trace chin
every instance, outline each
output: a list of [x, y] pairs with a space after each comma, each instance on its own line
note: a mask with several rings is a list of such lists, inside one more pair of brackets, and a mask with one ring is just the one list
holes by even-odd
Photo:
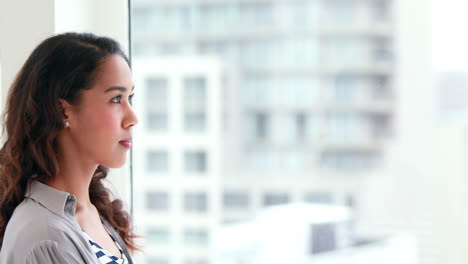
[[114, 168], [112, 169], [120, 168], [124, 166], [126, 162], [126, 158], [119, 160], [114, 160], [103, 163], [100, 163], [103, 165], [108, 168]]

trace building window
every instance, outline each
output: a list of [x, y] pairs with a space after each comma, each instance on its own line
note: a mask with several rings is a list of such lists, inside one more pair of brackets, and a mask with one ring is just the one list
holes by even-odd
[[248, 192], [244, 191], [238, 191], [228, 190], [230, 191], [225, 191], [223, 195], [223, 202], [224, 208], [229, 209], [247, 209], [249, 206], [249, 197], [250, 199]]
[[227, 41], [201, 41], [198, 45], [198, 51], [200, 54], [207, 55], [212, 55], [220, 57], [222, 57], [230, 54], [231, 47]]
[[150, 131], [156, 131], [163, 132], [168, 130], [168, 117], [167, 113], [161, 113], [147, 112], [147, 129]]
[[248, 138], [251, 139], [261, 140], [265, 140], [269, 137], [270, 131], [270, 118], [269, 114], [262, 112], [253, 112], [248, 115], [247, 124], [247, 130]]
[[232, 20], [228, 13], [228, 7], [224, 4], [214, 4], [209, 3], [203, 4], [198, 5], [197, 9], [198, 15], [196, 20], [197, 30], [205, 32], [214, 31], [226, 30], [226, 27], [230, 26]]
[[356, 170], [367, 169], [375, 167], [381, 156], [379, 152], [375, 151], [325, 151], [322, 155], [322, 166], [325, 167], [335, 169], [354, 169]]
[[342, 104], [347, 103], [351, 103], [355, 100], [358, 86], [357, 85], [357, 79], [353, 77], [340, 75], [341, 76], [336, 76], [334, 79], [334, 93], [333, 97], [334, 101]]
[[157, 109], [166, 109], [168, 102], [168, 80], [164, 78], [149, 78], [146, 82], [147, 92], [146, 97], [146, 101], [148, 108], [152, 109], [156, 108]]
[[253, 69], [258, 68], [269, 68], [274, 66], [275, 59], [276, 55], [276, 43], [271, 40], [254, 40], [243, 43], [240, 49], [241, 53], [241, 61], [245, 67]]
[[269, 150], [260, 150], [254, 149], [256, 150], [249, 150], [245, 157], [246, 166], [249, 170], [261, 172], [264, 171], [272, 171], [279, 168], [278, 166], [281, 160], [277, 151]]
[[149, 151], [147, 154], [147, 170], [150, 172], [168, 172], [169, 168], [169, 161], [168, 152], [166, 151]]
[[206, 103], [206, 79], [203, 77], [188, 77], [190, 78], [185, 78], [184, 83], [184, 103], [186, 108], [203, 108]]
[[281, 10], [281, 19], [284, 25], [292, 28], [312, 26], [314, 15], [313, 8], [309, 1], [289, 1], [284, 3], [283, 7], [279, 10]]
[[325, 63], [332, 66], [342, 66], [353, 67], [362, 66], [364, 63], [363, 59], [364, 44], [362, 40], [357, 38], [349, 37], [336, 37], [334, 38], [326, 39], [323, 46]]
[[320, 192], [314, 191], [316, 192], [309, 192], [305, 194], [304, 200], [309, 203], [320, 204], [332, 204], [333, 202], [333, 198], [331, 193], [327, 192]]
[[150, 257], [148, 258], [146, 263], [149, 264], [169, 264], [169, 262], [168, 258], [160, 257]]
[[370, 4], [371, 16], [374, 21], [383, 22], [387, 21], [390, 19], [390, 15], [391, 1], [394, 1], [392, 0], [370, 0]]
[[186, 259], [184, 262], [184, 264], [209, 264], [209, 261], [206, 259]]
[[167, 245], [169, 242], [169, 232], [168, 228], [162, 227], [152, 227], [147, 230], [147, 239], [150, 244], [154, 244]]
[[151, 191], [146, 194], [146, 205], [147, 209], [151, 210], [164, 211], [168, 211], [169, 209], [169, 196], [167, 192], [163, 192]]
[[243, 95], [245, 99], [245, 104], [248, 106], [266, 106], [266, 107], [274, 105], [274, 90], [273, 83], [271, 79], [263, 78], [249, 78], [244, 81], [244, 86]]
[[283, 165], [283, 169], [288, 172], [294, 171], [295, 172], [304, 172], [309, 164], [308, 159], [308, 154], [306, 151], [296, 150], [291, 150], [287, 151], [283, 151], [282, 156]]
[[362, 140], [367, 139], [369, 135], [367, 133], [368, 123], [364, 117], [357, 114], [351, 113], [337, 112], [333, 112], [328, 114], [328, 139], [334, 143], [348, 143], [350, 142], [357, 143]]
[[380, 63], [384, 63], [391, 62], [392, 58], [391, 47], [391, 43], [389, 39], [384, 37], [376, 37], [378, 38], [374, 38], [372, 43], [371, 44], [371, 57], [373, 62]]
[[370, 84], [370, 94], [369, 99], [372, 100], [388, 100], [392, 98], [391, 92], [390, 81], [390, 77], [386, 75], [374, 75], [376, 76], [372, 76], [369, 80]]
[[248, 28], [257, 27], [262, 27], [266, 26], [271, 27], [273, 23], [273, 10], [272, 3], [264, 2], [266, 3], [247, 3], [239, 5], [239, 12], [241, 17], [240, 22], [244, 27], [243, 30], [248, 30]]
[[202, 173], [207, 171], [207, 156], [206, 152], [202, 151], [187, 151], [185, 154], [185, 171], [187, 172], [198, 173]]
[[386, 114], [373, 114], [369, 116], [371, 124], [371, 131], [372, 139], [377, 141], [382, 139], [389, 138], [392, 134], [392, 118], [390, 115]]
[[201, 132], [205, 130], [206, 128], [206, 116], [204, 112], [202, 113], [195, 113], [191, 112], [185, 114], [185, 121], [184, 123], [185, 131], [190, 132]]
[[186, 212], [207, 212], [208, 210], [208, 203], [207, 194], [202, 192], [193, 192], [189, 193], [184, 194], [184, 208]]
[[326, 224], [313, 224], [311, 227], [311, 238], [310, 253], [314, 255], [315, 254], [332, 251], [336, 249], [337, 245], [336, 238], [336, 224], [324, 223]]
[[308, 121], [307, 117], [305, 113], [296, 113], [294, 116], [295, 121], [296, 133], [296, 138], [300, 140], [302, 140], [306, 138], [307, 132], [307, 121]]
[[194, 246], [207, 246], [209, 243], [209, 233], [207, 229], [201, 228], [186, 228], [184, 232], [184, 244]]
[[310, 78], [286, 78], [279, 81], [278, 100], [279, 104], [283, 105], [289, 108], [310, 108], [310, 106], [316, 103], [320, 98], [318, 88], [314, 79]]
[[356, 21], [357, 0], [328, 0], [323, 2], [324, 4], [324, 18], [326, 24], [336, 26], [345, 26], [354, 24]]
[[288, 194], [284, 193], [268, 193], [264, 195], [263, 201], [263, 205], [266, 206], [271, 206], [275, 205], [286, 204], [290, 202], [290, 199]]
[[308, 38], [299, 39], [301, 38], [294, 39], [288, 39], [283, 41], [279, 43], [280, 52], [281, 56], [281, 62], [280, 66], [288, 68], [304, 68], [311, 67], [317, 64], [318, 59], [316, 42], [312, 39]]

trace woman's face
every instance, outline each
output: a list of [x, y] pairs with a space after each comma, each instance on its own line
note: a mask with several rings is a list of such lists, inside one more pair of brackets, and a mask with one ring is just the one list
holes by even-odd
[[136, 116], [132, 109], [131, 103], [131, 99], [133, 95], [133, 83], [129, 66], [121, 56], [115, 55], [110, 55], [105, 60], [97, 70], [96, 78], [94, 83], [91, 88], [82, 92], [81, 99], [77, 106], [73, 110], [68, 118], [69, 124], [68, 128], [70, 133], [72, 144], [76, 150], [79, 158], [111, 168], [119, 167], [123, 165], [126, 159], [126, 154], [131, 146], [131, 129], [138, 121]]

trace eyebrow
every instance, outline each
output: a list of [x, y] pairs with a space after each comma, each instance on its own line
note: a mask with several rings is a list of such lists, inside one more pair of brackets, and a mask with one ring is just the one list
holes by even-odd
[[[111, 87], [107, 89], [104, 93], [110, 92], [113, 91], [117, 91], [126, 92], [127, 90], [127, 88], [120, 86], [113, 86], [115, 87]], [[132, 92], [134, 89], [134, 85], [132, 88]]]

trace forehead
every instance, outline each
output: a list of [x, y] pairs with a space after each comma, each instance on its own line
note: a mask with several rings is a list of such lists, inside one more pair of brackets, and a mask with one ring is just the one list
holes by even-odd
[[118, 55], [111, 55], [104, 59], [103, 63], [98, 68], [95, 76], [95, 80], [90, 90], [89, 91], [95, 90], [95, 92], [100, 91], [104, 92], [106, 90], [111, 87], [118, 86], [124, 87], [130, 90], [133, 86], [133, 83], [130, 69], [125, 59]]

